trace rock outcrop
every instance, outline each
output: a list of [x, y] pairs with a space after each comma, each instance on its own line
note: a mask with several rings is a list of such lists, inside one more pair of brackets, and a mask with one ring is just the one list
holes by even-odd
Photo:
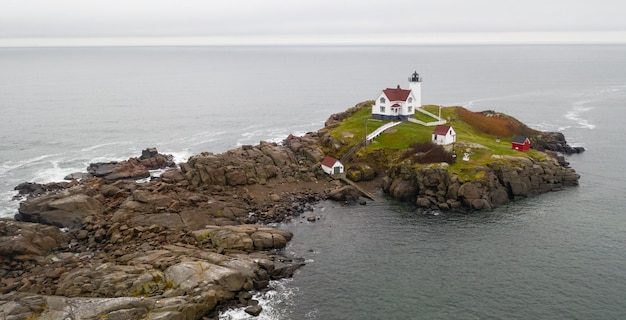
[[[125, 243], [112, 246], [113, 234], [104, 234], [100, 241], [89, 247], [84, 243], [88, 236], [82, 230], [65, 234], [55, 227], [0, 219], [0, 256], [2, 279], [0, 283], [0, 314], [5, 319], [144, 319], [201, 319], [215, 310], [216, 306], [233, 301], [245, 305], [250, 301], [249, 290], [266, 288], [270, 280], [290, 277], [303, 262], [298, 259], [292, 260], [267, 252], [238, 251], [232, 246], [225, 246], [201, 231], [186, 235], [169, 233], [164, 228], [141, 228], [124, 225], [119, 227], [125, 237]], [[270, 227], [256, 226], [238, 226], [210, 229], [217, 234], [220, 229], [249, 236], [254, 245], [265, 248], [283, 247], [291, 236], [289, 232]], [[141, 241], [163, 236], [174, 243]], [[220, 253], [227, 247], [231, 253]]]
[[568, 155], [573, 154], [581, 153], [585, 151], [584, 147], [573, 147], [568, 144], [564, 136], [561, 132], [542, 132], [542, 133], [528, 137], [531, 142], [531, 147], [539, 151], [553, 151]]
[[82, 186], [75, 189], [66, 189], [46, 196], [32, 197], [27, 201], [20, 203], [19, 212], [14, 219], [20, 221], [33, 222], [56, 226], [61, 228], [80, 229], [84, 218], [91, 215], [102, 213], [104, 208], [101, 202], [96, 199], [97, 193], [93, 190]]
[[171, 166], [171, 158], [159, 155], [154, 149], [145, 149], [141, 157], [122, 162], [94, 164], [89, 167], [90, 175], [72, 175], [82, 180], [46, 185], [26, 183], [16, 188], [26, 200], [21, 203], [15, 220], [0, 221], [0, 315], [7, 319], [99, 319], [103, 317], [119, 319], [201, 319], [214, 314], [219, 306], [235, 303], [241, 306], [251, 305], [251, 314], [262, 312], [251, 299], [250, 290], [264, 290], [271, 280], [291, 276], [304, 262], [274, 252], [283, 248], [293, 236], [289, 231], [251, 223], [283, 221], [310, 209], [310, 203], [324, 199], [331, 180], [317, 164], [323, 155], [318, 146], [316, 133], [301, 137], [289, 136], [284, 146], [264, 142], [257, 146], [246, 146], [217, 155], [206, 153], [193, 157], [179, 168], [169, 168], [159, 178], [144, 182], [134, 181], [149, 170]]
[[[62, 319], [69, 317], [80, 319], [97, 319], [105, 316], [123, 319], [200, 319], [214, 312], [218, 306], [236, 301], [244, 306], [251, 300], [244, 293], [265, 288], [271, 279], [289, 278], [302, 263], [300, 259], [289, 259], [269, 251], [284, 248], [293, 235], [287, 231], [268, 226], [242, 224], [255, 209], [242, 203], [226, 202], [235, 195], [221, 190], [226, 196], [190, 192], [178, 186], [159, 181], [141, 183], [94, 178], [77, 186], [28, 198], [21, 205], [16, 219], [35, 221], [39, 223], [0, 219], [0, 313], [7, 319]], [[267, 198], [274, 206], [281, 201]]]
[[216, 188], [228, 186], [232, 187], [258, 184], [265, 185], [271, 180], [289, 183], [299, 181], [309, 182], [318, 180], [317, 176], [321, 174], [322, 170], [314, 170], [314, 166], [320, 161], [323, 154], [316, 144], [303, 143], [304, 139], [291, 136], [286, 141], [287, 148], [274, 143], [262, 142], [257, 146], [244, 146], [221, 154], [205, 153], [191, 157], [187, 163], [181, 164], [181, 171], [185, 178], [193, 187]]
[[44, 184], [35, 183], [31, 182], [24, 182], [14, 187], [14, 190], [18, 191], [18, 195], [14, 198], [17, 200], [30, 195], [35, 196], [44, 194], [50, 191], [62, 190], [71, 185], [67, 182], [55, 182]]
[[352, 181], [356, 182], [363, 181], [370, 181], [375, 179], [376, 175], [376, 171], [370, 166], [366, 164], [358, 164], [349, 166], [346, 172], [346, 177]]
[[[87, 169], [88, 174], [95, 177], [100, 177], [109, 180], [134, 179], [150, 178], [150, 170], [162, 169], [175, 166], [172, 155], [165, 155], [161, 154], [154, 148], [149, 148], [142, 151], [141, 157], [137, 158], [131, 158], [127, 160], [118, 162], [92, 163]], [[72, 178], [77, 172], [68, 177]]]
[[446, 165], [436, 164], [428, 166], [399, 165], [388, 171], [388, 176], [384, 179], [383, 190], [394, 198], [403, 201], [414, 202], [417, 206], [430, 209], [447, 210], [488, 210], [507, 203], [512, 200], [552, 191], [557, 191], [567, 186], [577, 185], [580, 177], [573, 169], [561, 166], [555, 158], [548, 158], [543, 161], [534, 160], [528, 157], [500, 156], [493, 156], [493, 161], [485, 166], [478, 166], [470, 172], [459, 174], [451, 174]]

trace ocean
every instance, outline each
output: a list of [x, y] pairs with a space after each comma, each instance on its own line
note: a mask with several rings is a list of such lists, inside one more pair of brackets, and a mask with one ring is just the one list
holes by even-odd
[[[383, 194], [363, 206], [346, 206], [332, 202], [320, 202], [311, 213], [320, 219], [313, 223], [300, 219], [279, 225], [294, 232], [285, 254], [306, 258], [307, 264], [290, 279], [272, 283], [273, 290], [257, 295], [265, 309], [259, 319], [626, 319], [626, 248], [625, 163], [623, 115], [626, 103], [626, 46], [571, 46], [354, 46], [22, 48], [0, 48], [0, 217], [12, 217], [18, 208], [13, 187], [24, 181], [41, 182], [61, 181], [66, 174], [85, 170], [90, 162], [122, 160], [139, 155], [148, 146], [173, 155], [178, 163], [201, 151], [220, 152], [262, 140], [279, 142], [290, 134], [301, 134], [319, 129], [330, 114], [343, 111], [361, 101], [374, 99], [384, 87], [407, 86], [407, 77], [416, 70], [423, 77], [422, 98], [423, 104], [460, 105], [475, 111], [492, 110], [506, 113], [537, 129], [563, 132], [571, 145], [585, 147], [585, 153], [566, 157], [581, 176], [580, 186], [521, 200], [488, 212], [465, 214], [442, 212], [437, 215], [425, 215], [412, 206], [387, 199]], [[239, 309], [223, 313], [221, 319], [252, 319]]]

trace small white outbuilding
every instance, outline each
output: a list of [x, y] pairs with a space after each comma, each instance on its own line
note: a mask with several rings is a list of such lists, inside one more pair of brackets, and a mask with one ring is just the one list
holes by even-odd
[[441, 125], [437, 125], [434, 130], [432, 134], [432, 140], [435, 144], [442, 145], [447, 145], [456, 142], [456, 134], [454, 130], [451, 126]]
[[327, 156], [322, 160], [321, 165], [323, 171], [330, 175], [338, 174], [342, 174], [344, 171], [344, 167], [342, 163], [338, 160], [332, 157], [328, 156]]

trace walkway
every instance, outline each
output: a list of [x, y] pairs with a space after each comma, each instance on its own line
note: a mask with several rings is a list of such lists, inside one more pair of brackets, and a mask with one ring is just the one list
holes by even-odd
[[416, 108], [416, 111], [420, 112], [438, 120], [438, 121], [429, 122], [425, 122], [418, 120], [414, 118], [409, 118], [408, 121], [411, 122], [422, 125], [427, 126], [429, 126], [442, 125], [447, 123], [447, 121], [442, 119], [438, 116], [431, 113], [427, 111], [422, 108]]
[[345, 175], [340, 178], [340, 179], [346, 183], [347, 183], [357, 189], [363, 196], [368, 198], [371, 200], [375, 201], [375, 199], [374, 195], [367, 191], [366, 191], [359, 186], [354, 182], [346, 178]]
[[402, 123], [401, 121], [397, 122], [390, 122], [378, 128], [370, 134], [367, 135], [366, 140], [369, 141], [373, 140], [376, 137], [386, 130]]

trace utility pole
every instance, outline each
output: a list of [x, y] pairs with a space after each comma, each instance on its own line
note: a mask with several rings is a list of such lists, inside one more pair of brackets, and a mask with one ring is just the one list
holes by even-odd
[[364, 144], [367, 145], [368, 141], [367, 142], [368, 130], [367, 126], [369, 118], [365, 120], [365, 133]]

